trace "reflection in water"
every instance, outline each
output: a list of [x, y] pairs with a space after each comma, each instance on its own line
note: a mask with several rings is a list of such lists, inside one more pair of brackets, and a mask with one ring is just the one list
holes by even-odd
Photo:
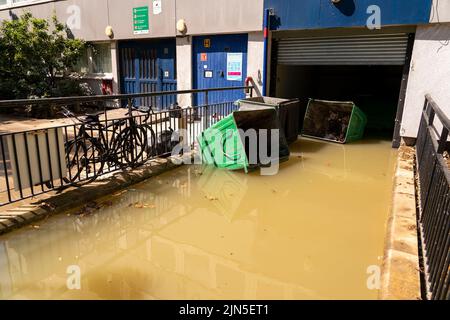
[[[303, 140], [292, 146], [292, 159], [281, 166], [279, 175], [262, 177], [256, 171], [248, 175], [197, 166], [186, 166], [150, 180], [122, 194], [103, 199], [108, 205], [92, 214], [81, 216], [74, 212], [49, 219], [37, 229], [26, 228], [0, 237], [0, 298], [95, 299], [211, 299], [217, 298], [256, 299], [376, 298], [377, 293], [366, 288], [367, 266], [381, 264], [385, 225], [389, 208], [395, 153], [387, 141], [371, 141], [345, 146], [307, 140]], [[66, 269], [70, 264], [81, 267], [81, 290], [68, 290]]]

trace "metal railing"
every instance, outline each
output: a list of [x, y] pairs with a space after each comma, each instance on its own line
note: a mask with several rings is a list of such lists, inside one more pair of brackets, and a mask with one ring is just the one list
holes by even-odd
[[[210, 92], [237, 90], [247, 90], [251, 96], [253, 86], [239, 87], [118, 95], [24, 100], [0, 101], [0, 108], [23, 107], [33, 105], [58, 107], [67, 118], [52, 126], [23, 131], [0, 131], [0, 206], [31, 198], [52, 191], [91, 182], [107, 174], [140, 166], [150, 160], [171, 155], [174, 148], [178, 144], [180, 156], [186, 149], [195, 150], [197, 136], [204, 130], [231, 113], [237, 108], [232, 101], [210, 104], [208, 100]], [[176, 105], [172, 109], [155, 111], [147, 103], [149, 97], [174, 96], [176, 101], [180, 94], [201, 94], [204, 100], [203, 105], [181, 108]], [[86, 103], [103, 110], [81, 116], [74, 115], [69, 109]], [[122, 109], [116, 106], [127, 106]]]
[[450, 196], [449, 146], [448, 142], [450, 126], [450, 121], [429, 95], [427, 95], [421, 121], [416, 148], [417, 156], [417, 167], [419, 178], [419, 205], [420, 209], [419, 222], [424, 263], [427, 298], [434, 300], [450, 300], [450, 294], [449, 286], [450, 282]]

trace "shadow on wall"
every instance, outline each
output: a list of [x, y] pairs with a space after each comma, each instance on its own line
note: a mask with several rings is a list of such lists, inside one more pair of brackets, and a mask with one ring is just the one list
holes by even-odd
[[354, 0], [341, 0], [333, 5], [343, 14], [346, 16], [351, 16], [355, 13], [356, 9], [356, 6]]
[[420, 32], [418, 32], [417, 31], [415, 40], [434, 41], [450, 42], [450, 26], [448, 25], [431, 25], [429, 26], [422, 26]]

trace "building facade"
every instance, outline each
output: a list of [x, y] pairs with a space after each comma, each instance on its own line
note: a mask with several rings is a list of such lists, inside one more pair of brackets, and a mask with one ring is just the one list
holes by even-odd
[[[61, 22], [65, 22], [74, 36], [93, 43], [94, 47], [81, 62], [77, 69], [96, 94], [104, 93], [105, 85], [111, 87], [113, 93], [129, 93], [153, 91], [178, 90], [216, 86], [243, 86], [246, 76], [252, 76], [255, 80], [262, 75], [263, 40], [262, 23], [263, 0], [238, 1], [202, 0], [194, 2], [187, 0], [64, 0], [58, 1], [28, 0], [0, 0], [0, 20], [13, 18], [27, 11], [40, 18], [50, 18], [54, 12]], [[237, 75], [228, 75], [227, 57], [238, 63]], [[183, 105], [191, 105], [202, 97], [181, 96], [179, 102]], [[242, 97], [243, 92], [233, 92], [230, 97], [212, 97], [218, 100], [224, 98], [230, 99]]]
[[[98, 94], [109, 84], [113, 92], [130, 93], [146, 91], [175, 90], [243, 85], [246, 77], [252, 77], [259, 93], [287, 98], [300, 98], [306, 106], [308, 98], [355, 101], [369, 116], [369, 129], [376, 133], [394, 135], [394, 144], [399, 142], [399, 137], [416, 138], [425, 93], [430, 93], [443, 110], [449, 112], [450, 74], [450, 2], [434, 0], [342, 0], [338, 1], [324, 0], [197, 0], [62, 0], [58, 1], [32, 0], [0, 0], [0, 19], [10, 19], [27, 9], [37, 17], [48, 18], [54, 12], [61, 21], [65, 22], [75, 36], [94, 43], [95, 50], [90, 51], [77, 68]], [[201, 103], [202, 96], [179, 96], [179, 103], [184, 106]], [[224, 96], [212, 96], [211, 100], [238, 99], [243, 93], [239, 92]]]
[[365, 111], [369, 119], [369, 129], [381, 133], [394, 132], [394, 145], [398, 145], [400, 137], [416, 138], [426, 93], [430, 93], [445, 112], [450, 112], [447, 98], [450, 93], [450, 64], [449, 28], [450, 2], [426, 0], [401, 0], [395, 1], [373, 0], [342, 0], [338, 1], [324, 0], [287, 1], [266, 0], [264, 5], [266, 12], [270, 17], [270, 62], [267, 91], [272, 95], [302, 98], [304, 102], [310, 97], [334, 100], [353, 100]]

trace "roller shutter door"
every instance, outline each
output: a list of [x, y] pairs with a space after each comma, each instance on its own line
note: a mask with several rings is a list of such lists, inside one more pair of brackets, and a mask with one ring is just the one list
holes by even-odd
[[405, 63], [408, 43], [408, 34], [379, 34], [377, 35], [369, 35], [326, 37], [290, 38], [279, 39], [277, 45], [277, 56], [278, 64], [283, 65], [402, 65]]

